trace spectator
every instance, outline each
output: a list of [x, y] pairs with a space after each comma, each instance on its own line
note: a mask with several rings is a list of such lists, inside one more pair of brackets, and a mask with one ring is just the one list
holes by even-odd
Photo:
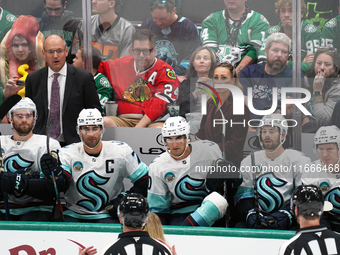
[[303, 184], [313, 184], [320, 188], [321, 191], [325, 198], [325, 200], [333, 204], [333, 208], [331, 211], [324, 213], [321, 219], [322, 224], [323, 224], [334, 231], [340, 232], [340, 214], [338, 210], [338, 202], [336, 198], [338, 193], [340, 183], [338, 176], [340, 169], [339, 159], [340, 131], [336, 126], [322, 126], [317, 131], [314, 138], [314, 151], [318, 154], [319, 159], [313, 162], [302, 174], [302, 180]]
[[190, 123], [191, 133], [196, 133], [199, 128], [202, 116], [201, 111], [201, 102], [202, 86], [199, 82], [207, 83], [212, 86], [213, 85], [211, 81], [216, 64], [215, 56], [211, 49], [207, 47], [198, 47], [193, 53], [190, 58], [189, 65], [186, 75], [186, 79], [182, 81], [179, 90], [179, 95], [177, 104], [180, 106], [180, 116], [186, 117], [189, 123]]
[[[314, 54], [319, 46], [320, 46], [321, 34], [320, 30], [314, 25], [307, 21], [303, 20], [301, 22], [301, 61], [303, 62], [301, 66], [303, 71], [306, 71], [310, 66], [314, 58]], [[270, 28], [266, 33], [266, 38], [271, 34], [279, 32], [285, 33], [292, 41], [293, 37], [292, 35], [293, 29], [292, 4], [292, 0], [278, 0], [275, 4], [276, 10], [275, 10], [278, 15], [280, 20], [279, 24]], [[304, 1], [305, 0], [301, 0], [301, 18], [305, 17], [306, 13], [306, 5]], [[264, 48], [263, 46], [260, 52], [259, 61], [265, 60], [264, 52]], [[292, 66], [292, 61], [289, 61], [289, 65]], [[292, 54], [292, 52], [289, 53]]]
[[[168, 247], [157, 241], [149, 236], [148, 232], [143, 231], [147, 221], [149, 213], [149, 208], [147, 200], [140, 194], [133, 193], [125, 196], [121, 202], [119, 208], [119, 215], [120, 221], [123, 227], [123, 233], [119, 234], [118, 239], [112, 246], [107, 249], [104, 255], [117, 254], [122, 254], [129, 250], [136, 254], [136, 250], [140, 250], [140, 247], [144, 247], [149, 250], [156, 254], [168, 255], [172, 254]], [[79, 255], [96, 254], [96, 249], [93, 246], [85, 248], [84, 250], [79, 249]]]
[[245, 4], [246, 0], [223, 0], [226, 6], [225, 10], [210, 14], [202, 23], [202, 30], [201, 37], [203, 46], [208, 46], [216, 53], [218, 62], [230, 62], [236, 69], [237, 74], [246, 66], [257, 62], [258, 52], [263, 44], [264, 40], [263, 31], [267, 31], [270, 26], [266, 18], [262, 15], [248, 8]]
[[280, 247], [279, 255], [284, 255], [293, 254], [297, 255], [308, 254], [318, 254], [322, 255], [335, 254], [339, 254], [340, 250], [340, 238], [339, 234], [332, 231], [320, 224], [320, 219], [322, 212], [331, 209], [324, 201], [323, 196], [319, 188], [313, 185], [299, 185], [292, 195], [292, 202], [291, 206], [300, 225], [300, 229], [296, 232], [295, 236]]
[[[102, 109], [102, 110], [105, 114], [105, 104], [107, 101], [111, 101], [113, 97], [113, 90], [112, 86], [107, 78], [102, 74], [98, 72], [98, 68], [101, 62], [101, 54], [98, 48], [94, 47], [92, 47], [92, 70], [91, 72], [94, 77], [94, 80], [96, 84], [97, 91]], [[73, 60], [73, 66], [85, 69], [84, 56], [84, 49], [82, 45], [77, 52], [76, 56]]]
[[262, 126], [257, 129], [257, 136], [259, 137], [262, 150], [248, 156], [242, 160], [241, 165], [243, 181], [235, 196], [235, 203], [240, 215], [242, 222], [237, 223], [236, 227], [242, 227], [258, 229], [278, 229], [285, 230], [294, 228], [294, 224], [293, 213], [290, 209], [290, 199], [291, 195], [297, 186], [301, 184], [301, 167], [311, 163], [310, 159], [303, 154], [302, 152], [290, 149], [284, 149], [282, 146], [286, 138], [287, 132], [286, 119], [280, 114], [265, 115], [262, 119]]
[[[0, 209], [1, 207], [0, 217], [2, 220], [25, 221], [51, 221], [52, 215], [54, 193], [53, 184], [42, 175], [41, 168], [42, 164], [41, 159], [44, 153], [50, 151], [53, 153], [58, 153], [60, 146], [56, 140], [50, 139], [50, 147], [46, 148], [46, 136], [33, 134], [32, 130], [38, 117], [36, 107], [30, 98], [22, 98], [9, 112], [9, 119], [14, 132], [13, 135], [1, 136], [1, 147], [3, 152], [2, 156], [4, 160], [4, 173], [0, 172], [1, 188], [1, 192], [8, 192], [8, 197], [7, 206], [1, 198]], [[10, 214], [6, 215], [6, 208]]]
[[332, 119], [331, 124], [337, 126], [339, 129], [340, 127], [340, 101], [338, 101], [335, 106], [332, 114]]
[[157, 48], [156, 57], [167, 63], [174, 68], [175, 73], [180, 76], [185, 75], [187, 68], [188, 70], [190, 56], [201, 44], [198, 30], [195, 24], [190, 20], [184, 17], [179, 16], [176, 12], [176, 4], [175, 0], [151, 0], [150, 11], [151, 9], [151, 17], [144, 21], [141, 28], [150, 29], [157, 36], [157, 40], [156, 44]]
[[56, 138], [65, 145], [80, 141], [76, 134], [76, 119], [80, 111], [84, 108], [94, 108], [101, 109], [93, 77], [89, 72], [72, 66], [66, 63], [66, 57], [68, 53], [68, 49], [65, 42], [61, 36], [57, 35], [50, 35], [45, 40], [43, 54], [48, 66], [29, 74], [26, 79], [26, 96], [31, 98], [37, 106], [39, 117], [35, 126], [34, 132], [38, 134], [46, 134], [50, 125], [52, 128], [50, 136]]
[[340, 24], [339, 26], [340, 19], [340, 15], [339, 15], [335, 17], [326, 22], [322, 30], [322, 46], [324, 47], [335, 48], [337, 51], [339, 55], [340, 53], [340, 44], [339, 40], [340, 34]]
[[[92, 45], [96, 47], [100, 50], [102, 59], [103, 61], [112, 60], [128, 55], [132, 43], [131, 38], [135, 31], [134, 26], [127, 20], [116, 14], [116, 6], [119, 6], [121, 0], [92, 0], [92, 13], [96, 15], [91, 16], [92, 38]], [[83, 40], [81, 31], [82, 29], [82, 24], [77, 32], [79, 32], [75, 39], [73, 44], [78, 47], [72, 47], [75, 55], [77, 48], [83, 44], [82, 40]]]
[[[12, 14], [0, 7], [0, 28], [1, 26], [0, 35], [0, 42], [1, 42], [3, 38], [11, 28], [13, 24], [14, 20], [15, 22], [16, 17]], [[1, 0], [0, 0], [0, 4], [1, 4]]]
[[150, 206], [150, 211], [156, 213], [160, 218], [163, 225], [209, 226], [212, 226], [215, 221], [223, 217], [226, 211], [228, 204], [225, 198], [205, 185], [207, 174], [206, 168], [215, 165], [216, 160], [222, 157], [219, 147], [214, 142], [208, 141], [199, 141], [189, 144], [189, 136], [190, 128], [184, 117], [171, 117], [166, 120], [162, 129], [163, 142], [166, 147], [166, 152], [163, 153], [152, 162], [149, 167], [149, 174], [150, 178], [148, 195], [148, 199]]
[[[37, 20], [35, 17], [28, 15], [22, 15], [14, 21], [12, 28], [4, 38], [1, 44], [1, 56], [2, 56], [0, 68], [1, 83], [6, 85], [7, 87], [9, 83], [15, 86], [19, 77], [22, 82], [21, 87], [16, 87], [21, 90], [24, 86], [24, 82], [28, 73], [35, 71], [45, 66], [45, 61], [42, 53], [44, 37], [40, 31], [39, 33], [39, 25]], [[20, 95], [25, 96], [24, 89]]]
[[307, 7], [306, 16], [306, 20], [311, 23], [318, 27], [319, 30], [322, 30], [326, 22], [339, 14], [338, 8], [339, 4], [339, 0], [307, 0], [306, 3]]
[[[65, 221], [72, 222], [115, 223], [118, 223], [117, 212], [117, 208], [125, 192], [124, 188], [123, 179], [128, 178], [133, 183], [133, 187], [126, 192], [136, 192], [146, 196], [147, 192], [148, 178], [148, 167], [141, 161], [136, 153], [125, 143], [117, 141], [101, 141], [105, 129], [101, 113], [96, 109], [84, 109], [80, 112], [77, 122], [77, 132], [82, 142], [76, 143], [61, 149], [60, 154], [61, 167], [72, 177], [69, 188], [65, 194], [66, 209], [64, 212]], [[55, 168], [53, 166], [50, 171]]]
[[[283, 33], [275, 33], [266, 38], [265, 48], [266, 62], [252, 65], [246, 67], [241, 71], [239, 79], [242, 85], [245, 96], [249, 98], [251, 96], [253, 108], [257, 110], [263, 110], [265, 107], [273, 105], [273, 88], [277, 88], [277, 97], [278, 105], [281, 100], [281, 87], [292, 87], [292, 68], [286, 65], [291, 47], [291, 41], [288, 36]], [[251, 113], [251, 119], [260, 119], [262, 116]], [[252, 88], [252, 95], [248, 95], [248, 88]]]
[[314, 114], [311, 116], [306, 116], [303, 120], [303, 132], [315, 132], [319, 127], [329, 125], [331, 122], [331, 118], [336, 102], [340, 100], [340, 81], [338, 77], [340, 62], [339, 56], [334, 48], [319, 48], [315, 55], [315, 57], [312, 65], [307, 72], [308, 82], [312, 92], [312, 98], [308, 105], [309, 111]]
[[142, 29], [137, 31], [132, 38], [132, 47], [131, 51], [134, 56], [128, 56], [112, 61], [102, 62], [97, 70], [107, 76], [115, 91], [115, 101], [118, 101], [118, 117], [111, 117], [117, 126], [134, 127], [148, 127], [162, 126], [164, 123], [152, 123], [166, 114], [166, 106], [169, 101], [162, 94], [173, 100], [177, 100], [179, 83], [173, 70], [168, 64], [159, 59], [155, 58], [156, 50], [156, 37], [150, 30]]
[[[214, 119], [224, 119], [228, 120], [228, 123], [248, 123], [250, 116], [250, 112], [247, 106], [245, 106], [245, 115], [233, 115], [233, 97], [229, 89], [225, 88], [215, 88], [221, 100], [221, 103], [216, 96], [215, 100], [219, 103], [215, 104], [213, 99], [209, 99], [207, 103], [207, 114], [203, 116], [200, 128], [196, 134], [197, 137], [202, 140], [209, 140], [217, 143], [222, 151], [224, 145], [225, 147], [226, 159], [233, 162], [238, 168], [243, 158], [243, 149], [248, 129], [246, 125], [225, 124], [225, 142], [223, 146], [222, 131], [224, 124], [220, 125], [213, 125]], [[238, 81], [235, 70], [231, 64], [227, 63], [222, 63], [217, 65], [214, 71], [214, 84], [231, 84], [238, 87], [242, 90], [242, 86]]]

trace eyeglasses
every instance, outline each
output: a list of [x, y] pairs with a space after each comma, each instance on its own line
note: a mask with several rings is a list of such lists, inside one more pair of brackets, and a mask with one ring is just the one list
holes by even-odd
[[164, 140], [168, 143], [172, 143], [177, 142], [179, 143], [184, 141], [185, 137], [184, 135], [180, 135], [182, 136], [178, 136], [174, 138], [165, 137]]
[[28, 119], [31, 118], [33, 118], [33, 113], [28, 113], [30, 114], [14, 114], [14, 117], [19, 119], [23, 119], [24, 117]]
[[44, 50], [47, 54], [52, 55], [54, 55], [55, 51], [58, 55], [65, 51], [65, 49], [58, 49], [56, 50]]
[[326, 151], [327, 153], [331, 153], [335, 152], [335, 149], [333, 148], [327, 148], [325, 149], [321, 148], [317, 148], [317, 152], [320, 153], [322, 153]]
[[102, 128], [98, 126], [93, 126], [95, 127], [82, 127], [81, 126], [80, 131], [83, 135], [87, 134], [86, 135], [94, 134], [93, 135], [99, 132]]
[[154, 3], [159, 2], [160, 4], [164, 4], [169, 0], [151, 0], [151, 3]]
[[54, 8], [45, 7], [46, 11], [50, 13], [55, 12], [56, 13], [58, 13], [64, 10], [63, 9], [62, 7], [56, 8], [52, 9]]
[[145, 57], [146, 56], [147, 56], [151, 54], [151, 53], [154, 49], [155, 48], [149, 49], [140, 49], [132, 48], [131, 50], [133, 54], [138, 55], [140, 55], [141, 51]]

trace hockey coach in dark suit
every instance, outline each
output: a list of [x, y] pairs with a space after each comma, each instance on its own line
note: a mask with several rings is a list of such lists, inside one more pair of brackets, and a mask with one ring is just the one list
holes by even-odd
[[90, 72], [75, 67], [66, 63], [66, 58], [68, 54], [68, 49], [64, 40], [61, 36], [53, 34], [46, 37], [44, 42], [43, 53], [46, 60], [47, 66], [29, 74], [26, 79], [26, 96], [32, 99], [37, 107], [38, 116], [34, 130], [35, 134], [47, 134], [49, 131], [52, 138], [56, 138], [63, 145], [81, 141], [76, 132], [77, 118], [81, 110], [85, 108], [97, 108], [101, 113], [101, 108], [93, 77]]

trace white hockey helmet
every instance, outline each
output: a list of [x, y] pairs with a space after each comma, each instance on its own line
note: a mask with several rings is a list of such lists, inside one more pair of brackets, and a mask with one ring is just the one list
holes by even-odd
[[165, 137], [176, 136], [185, 135], [187, 139], [189, 139], [190, 127], [186, 120], [182, 117], [181, 116], [177, 116], [175, 117], [169, 117], [165, 122], [162, 128], [162, 132], [163, 140]]
[[339, 150], [340, 150], [340, 130], [337, 126], [333, 125], [331, 126], [323, 126], [318, 129], [315, 135], [314, 140], [314, 149], [316, 152], [317, 146], [317, 145], [321, 144], [325, 144], [336, 143]]
[[20, 109], [26, 109], [33, 112], [34, 119], [36, 120], [38, 116], [37, 117], [37, 112], [35, 103], [29, 98], [27, 97], [23, 97], [22, 99], [9, 110], [9, 120], [12, 120], [14, 112]]
[[81, 126], [89, 126], [93, 125], [102, 126], [104, 133], [104, 121], [102, 115], [98, 109], [94, 108], [90, 108], [88, 109], [83, 109], [79, 114], [77, 121], [77, 131], [79, 135], [80, 135], [79, 131]]
[[261, 119], [260, 124], [261, 125], [258, 129], [257, 127], [257, 135], [259, 139], [261, 146], [263, 147], [262, 141], [261, 134], [262, 127], [267, 126], [277, 127], [279, 129], [280, 133], [280, 140], [281, 144], [283, 144], [286, 138], [286, 136], [282, 142], [281, 139], [283, 135], [288, 133], [288, 123], [284, 124], [282, 123], [285, 122], [286, 122], [286, 120], [284, 116], [278, 113], [274, 113], [272, 114], [266, 115]]

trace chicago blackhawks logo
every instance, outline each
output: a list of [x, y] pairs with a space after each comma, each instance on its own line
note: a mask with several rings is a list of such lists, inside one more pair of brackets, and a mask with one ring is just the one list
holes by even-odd
[[76, 204], [87, 209], [91, 211], [97, 211], [107, 204], [109, 197], [107, 193], [104, 189], [98, 187], [107, 183], [109, 179], [98, 175], [95, 171], [92, 170], [79, 178], [76, 185], [79, 193], [88, 198], [88, 199], [81, 200]]
[[260, 205], [263, 210], [270, 213], [278, 210], [283, 204], [283, 198], [281, 194], [276, 188], [277, 187], [281, 187], [288, 183], [287, 182], [278, 178], [275, 177], [272, 173], [268, 173], [263, 175], [258, 179], [256, 183], [259, 196], [259, 200], [258, 201]]
[[198, 200], [202, 200], [207, 196], [207, 192], [204, 186], [203, 187], [204, 181], [205, 180], [194, 179], [186, 175], [178, 182], [175, 188], [176, 195], [180, 198], [180, 199], [189, 201]]
[[333, 212], [340, 215], [340, 188], [337, 187], [337, 188], [332, 189], [327, 193], [325, 197], [325, 201], [328, 201], [333, 204], [333, 207], [332, 212]]
[[150, 99], [152, 96], [152, 92], [148, 85], [148, 82], [141, 77], [137, 79], [136, 79], [134, 83], [128, 86], [126, 91], [123, 92], [123, 99], [131, 103], [138, 102], [143, 102], [146, 100], [150, 100]]

